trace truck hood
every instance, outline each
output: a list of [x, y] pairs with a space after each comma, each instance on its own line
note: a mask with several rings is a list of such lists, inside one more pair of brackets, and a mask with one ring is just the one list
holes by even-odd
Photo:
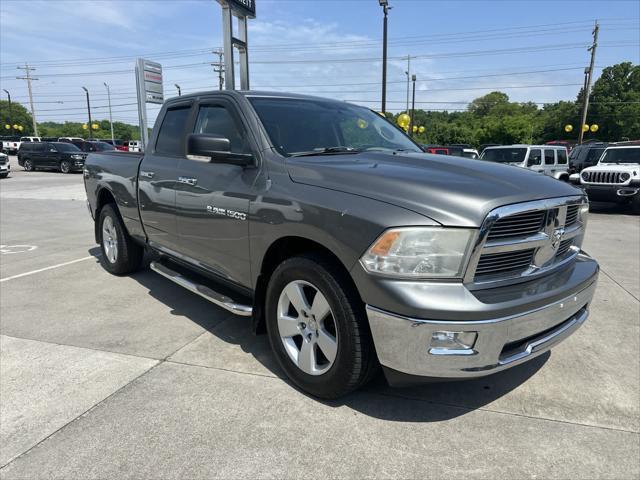
[[370, 198], [412, 210], [443, 225], [479, 227], [488, 213], [495, 208], [509, 204], [562, 196], [581, 195], [582, 191], [568, 184], [529, 170], [485, 161], [450, 156], [414, 153], [396, 153], [367, 152], [358, 154], [323, 156], [291, 157], [286, 160], [290, 178], [295, 182], [357, 195]]

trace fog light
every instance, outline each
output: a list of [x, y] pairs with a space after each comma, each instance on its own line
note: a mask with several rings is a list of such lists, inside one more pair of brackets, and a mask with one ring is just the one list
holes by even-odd
[[431, 343], [431, 353], [438, 353], [433, 350], [472, 350], [477, 337], [477, 332], [460, 332], [438, 331], [432, 334]]

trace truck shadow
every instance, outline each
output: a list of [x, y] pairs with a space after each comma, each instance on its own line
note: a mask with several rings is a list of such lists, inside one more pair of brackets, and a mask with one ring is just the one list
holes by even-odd
[[634, 212], [632, 206], [627, 204], [621, 204], [609, 202], [590, 202], [589, 209], [590, 213], [606, 215], [613, 215], [620, 216], [618, 215], [637, 216], [639, 213]]
[[[298, 390], [284, 375], [274, 358], [266, 335], [255, 336], [251, 331], [251, 319], [234, 316], [146, 269], [131, 276], [148, 290], [149, 295], [170, 307], [173, 315], [181, 316], [203, 327], [208, 332], [169, 356], [168, 360], [188, 364], [278, 378], [294, 389]], [[299, 392], [330, 407], [348, 407], [362, 414], [389, 421], [412, 422], [436, 422], [455, 418], [481, 408], [507, 394], [525, 382], [545, 364], [551, 354], [547, 353], [531, 361], [503, 372], [476, 380], [435, 383], [403, 388], [392, 388], [388, 386], [382, 372], [365, 388], [336, 401], [323, 401]]]

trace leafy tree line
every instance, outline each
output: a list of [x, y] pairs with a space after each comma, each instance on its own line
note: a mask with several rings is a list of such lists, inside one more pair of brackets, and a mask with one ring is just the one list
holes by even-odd
[[[580, 127], [583, 98], [582, 88], [575, 101], [565, 101], [539, 106], [533, 103], [511, 103], [507, 94], [496, 91], [478, 98], [471, 102], [465, 112], [440, 112], [415, 109], [414, 124], [426, 126], [425, 133], [413, 135], [417, 142], [435, 144], [466, 143], [477, 146], [486, 143], [511, 144], [516, 143], [542, 143], [553, 140], [564, 140], [577, 141]], [[593, 85], [586, 125], [598, 124], [598, 131], [585, 133], [585, 140], [596, 138], [605, 141], [617, 141], [625, 139], [640, 139], [640, 66], [625, 62], [605, 68], [600, 77]], [[568, 133], [564, 131], [565, 125], [573, 125], [573, 131]], [[399, 114], [392, 117], [395, 122]]]
[[[575, 101], [562, 101], [545, 105], [541, 107], [533, 103], [511, 103], [508, 94], [496, 91], [475, 99], [464, 112], [449, 112], [414, 110], [414, 124], [425, 126], [425, 133], [415, 135], [417, 142], [434, 144], [467, 143], [477, 146], [486, 143], [510, 144], [515, 143], [542, 143], [553, 140], [578, 140], [583, 94], [582, 88]], [[605, 68], [593, 86], [587, 120], [587, 125], [598, 124], [599, 130], [595, 133], [587, 132], [584, 139], [596, 138], [605, 141], [615, 141], [625, 139], [640, 139], [640, 66], [625, 62]], [[66, 136], [87, 137], [88, 131], [82, 128], [83, 122], [43, 122], [38, 125], [40, 135], [53, 137]], [[15, 134], [33, 135], [31, 115], [22, 104], [13, 103], [11, 123], [23, 125], [23, 131]], [[124, 140], [139, 139], [138, 126], [114, 121], [114, 136]], [[11, 131], [4, 128], [9, 122], [8, 102], [0, 99], [0, 129], [8, 135]], [[99, 130], [91, 132], [91, 137], [110, 138], [109, 121], [99, 120]], [[563, 128], [568, 124], [573, 126], [573, 132], [567, 133]], [[387, 114], [394, 123], [398, 115]]]

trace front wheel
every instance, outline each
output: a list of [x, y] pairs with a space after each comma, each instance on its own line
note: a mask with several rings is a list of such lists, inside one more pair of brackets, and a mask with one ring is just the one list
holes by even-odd
[[34, 166], [32, 161], [29, 159], [25, 159], [23, 163], [23, 166], [24, 170], [30, 172], [34, 170]]
[[364, 385], [375, 374], [377, 363], [363, 304], [346, 273], [339, 269], [332, 260], [319, 255], [309, 254], [288, 259], [278, 266], [270, 279], [266, 296], [266, 320], [269, 339], [278, 363], [293, 383], [303, 390], [317, 397], [328, 399], [338, 398]]
[[102, 254], [101, 261], [105, 269], [111, 273], [117, 275], [123, 275], [131, 273], [139, 269], [143, 258], [144, 252], [143, 248], [132, 239], [126, 230], [119, 215], [113, 205], [109, 204], [102, 208], [98, 219], [99, 223], [99, 238]]
[[59, 168], [62, 173], [66, 174], [70, 173], [72, 169], [72, 165], [70, 161], [66, 160], [62, 160], [64, 161], [61, 161]]

